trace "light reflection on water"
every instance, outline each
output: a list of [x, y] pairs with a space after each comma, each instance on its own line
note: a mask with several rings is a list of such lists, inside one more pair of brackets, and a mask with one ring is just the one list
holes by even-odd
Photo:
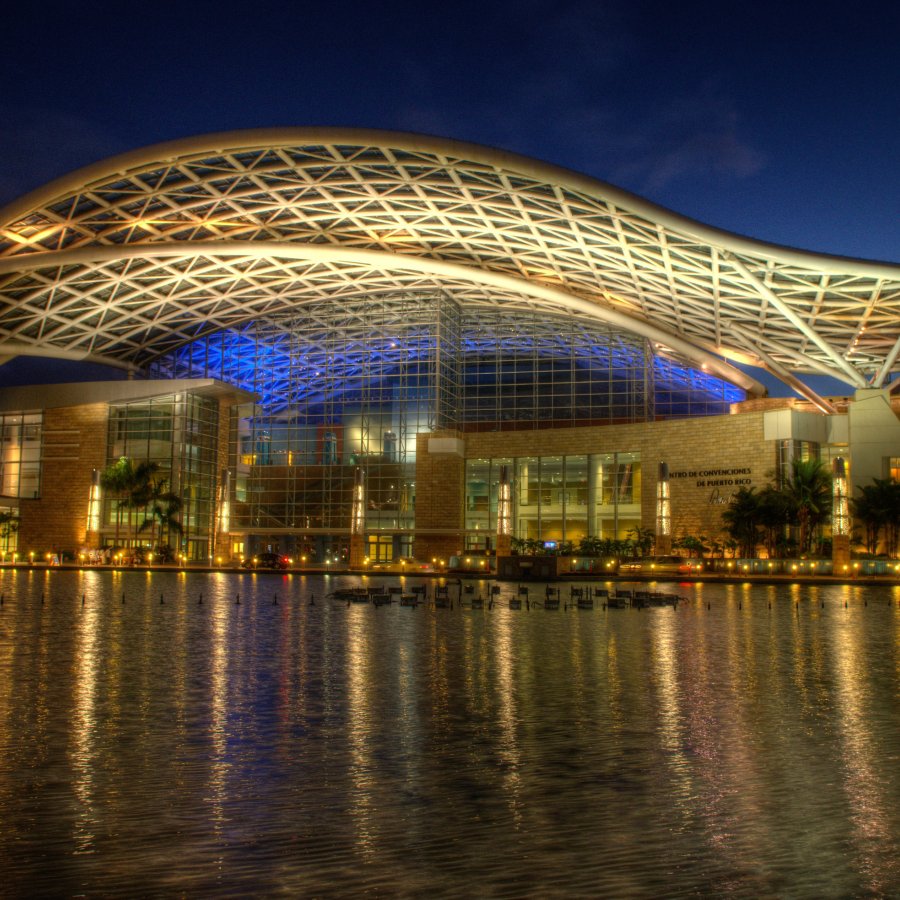
[[900, 895], [900, 711], [900, 593], [896, 588], [717, 585], [677, 586], [688, 599], [676, 610], [509, 610], [510, 584], [492, 610], [375, 607], [327, 600], [328, 590], [356, 579], [285, 575], [37, 571], [0, 574], [0, 867], [13, 894], [187, 893], [445, 896], [762, 896], [827, 897]]

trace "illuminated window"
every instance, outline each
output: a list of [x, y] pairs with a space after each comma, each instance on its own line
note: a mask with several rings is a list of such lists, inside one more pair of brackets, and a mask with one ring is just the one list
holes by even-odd
[[888, 476], [892, 481], [900, 482], [900, 457], [888, 457]]
[[42, 413], [23, 413], [0, 414], [0, 495], [7, 497], [35, 498], [40, 497], [42, 449]]

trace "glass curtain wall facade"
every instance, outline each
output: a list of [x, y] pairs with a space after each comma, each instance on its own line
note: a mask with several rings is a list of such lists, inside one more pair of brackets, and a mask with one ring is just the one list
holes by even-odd
[[[157, 478], [164, 479], [182, 504], [177, 516], [182, 528], [182, 534], [163, 528], [157, 541], [195, 561], [207, 561], [212, 554], [215, 531], [216, 448], [218, 425], [218, 403], [212, 399], [187, 393], [183, 393], [137, 402], [111, 405], [109, 413], [108, 463], [112, 464], [124, 456], [137, 462], [148, 461], [159, 465]], [[131, 509], [120, 499], [105, 495], [101, 513], [101, 543], [106, 546], [115, 546], [117, 533], [120, 546], [150, 546], [153, 528], [139, 528], [148, 517], [146, 509]]]
[[496, 531], [500, 475], [504, 467], [514, 474], [512, 519], [514, 538], [525, 541], [578, 543], [584, 537], [623, 539], [640, 526], [641, 464], [639, 451], [580, 455], [477, 459], [467, 460], [465, 484], [465, 525], [468, 549], [491, 549]]
[[41, 412], [0, 414], [0, 498], [36, 498], [40, 496], [40, 475], [42, 444], [42, 424], [43, 418]]
[[[234, 410], [230, 432], [231, 531], [236, 537], [231, 549], [236, 555], [268, 550], [318, 560], [347, 557], [352, 493], [358, 469], [363, 477], [370, 558], [377, 560], [408, 555], [415, 524], [415, 435], [442, 429], [502, 431], [649, 421], [659, 417], [661, 401], [667, 416], [722, 412], [744, 392], [670, 362], [661, 367], [648, 342], [576, 316], [553, 315], [541, 310], [469, 306], [443, 293], [360, 297], [309, 303], [277, 318], [260, 317], [241, 328], [212, 334], [153, 364], [153, 377], [212, 377], [258, 394], [259, 401]], [[595, 498], [604, 479], [590, 457], [541, 462], [541, 485], [533, 500], [527, 480], [520, 482], [519, 534], [571, 540], [589, 534], [620, 532], [631, 520], [625, 495], [605, 503]], [[486, 494], [472, 497], [474, 517], [496, 507], [496, 476], [491, 475]], [[472, 530], [493, 529], [488, 520], [473, 519]]]
[[459, 416], [461, 311], [457, 304], [445, 296], [366, 298], [337, 308], [334, 301], [309, 306], [286, 319], [253, 322], [240, 332], [219, 333], [194, 344], [158, 369], [168, 375], [214, 377], [259, 394], [260, 401], [237, 408], [231, 422], [229, 466], [234, 478], [229, 530], [239, 536], [230, 550], [238, 555], [270, 550], [320, 562], [347, 557], [353, 489], [358, 471], [362, 472], [365, 495], [365, 527], [373, 560], [409, 555], [414, 527], [416, 434], [456, 425]]
[[19, 498], [40, 498], [42, 451], [43, 417], [41, 412], [12, 412], [0, 415], [0, 560], [11, 558], [18, 546]]

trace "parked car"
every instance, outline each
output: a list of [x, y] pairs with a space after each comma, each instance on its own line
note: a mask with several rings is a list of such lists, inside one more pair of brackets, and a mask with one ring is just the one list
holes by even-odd
[[636, 573], [647, 575], [660, 574], [688, 574], [703, 570], [703, 560], [693, 560], [685, 557], [675, 556], [655, 556], [626, 561], [620, 564], [618, 570], [621, 574]]
[[250, 569], [287, 569], [289, 564], [288, 558], [280, 554], [271, 552], [265, 552], [256, 554], [252, 557], [245, 559], [241, 566]]

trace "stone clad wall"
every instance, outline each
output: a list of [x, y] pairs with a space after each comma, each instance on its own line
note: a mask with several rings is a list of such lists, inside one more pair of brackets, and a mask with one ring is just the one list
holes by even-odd
[[[541, 430], [465, 433], [465, 458], [540, 456], [641, 451], [642, 475], [641, 511], [643, 527], [655, 528], [655, 497], [659, 461], [668, 462], [670, 473], [673, 536], [702, 533], [713, 538], [721, 531], [720, 513], [733, 492], [742, 486], [764, 487], [775, 465], [775, 446], [763, 439], [763, 410], [739, 414], [634, 424]], [[462, 461], [432, 459], [425, 451], [428, 435], [420, 435], [417, 462], [417, 527], [455, 524], [462, 528], [464, 494]]]
[[459, 439], [463, 436], [453, 430], [417, 434], [415, 524], [416, 534], [413, 552], [417, 559], [429, 561], [433, 558], [446, 558], [463, 550], [462, 532], [464, 501], [464, 458], [453, 452], [429, 453], [429, 441], [442, 438]]
[[20, 501], [19, 555], [25, 560], [31, 550], [39, 559], [47, 552], [64, 552], [75, 556], [84, 545], [93, 468], [102, 469], [106, 464], [108, 406], [105, 402], [90, 405], [44, 410], [41, 492], [41, 499], [24, 499]]
[[[669, 464], [673, 536], [704, 534], [712, 539], [721, 533], [721, 512], [734, 492], [741, 487], [756, 487], [758, 491], [768, 482], [776, 464], [776, 447], [763, 439], [763, 415], [762, 411], [740, 415], [658, 422], [649, 427], [642, 448], [642, 460], [646, 463], [643, 505], [654, 504], [658, 460]], [[654, 527], [654, 519], [646, 519], [648, 527]]]

